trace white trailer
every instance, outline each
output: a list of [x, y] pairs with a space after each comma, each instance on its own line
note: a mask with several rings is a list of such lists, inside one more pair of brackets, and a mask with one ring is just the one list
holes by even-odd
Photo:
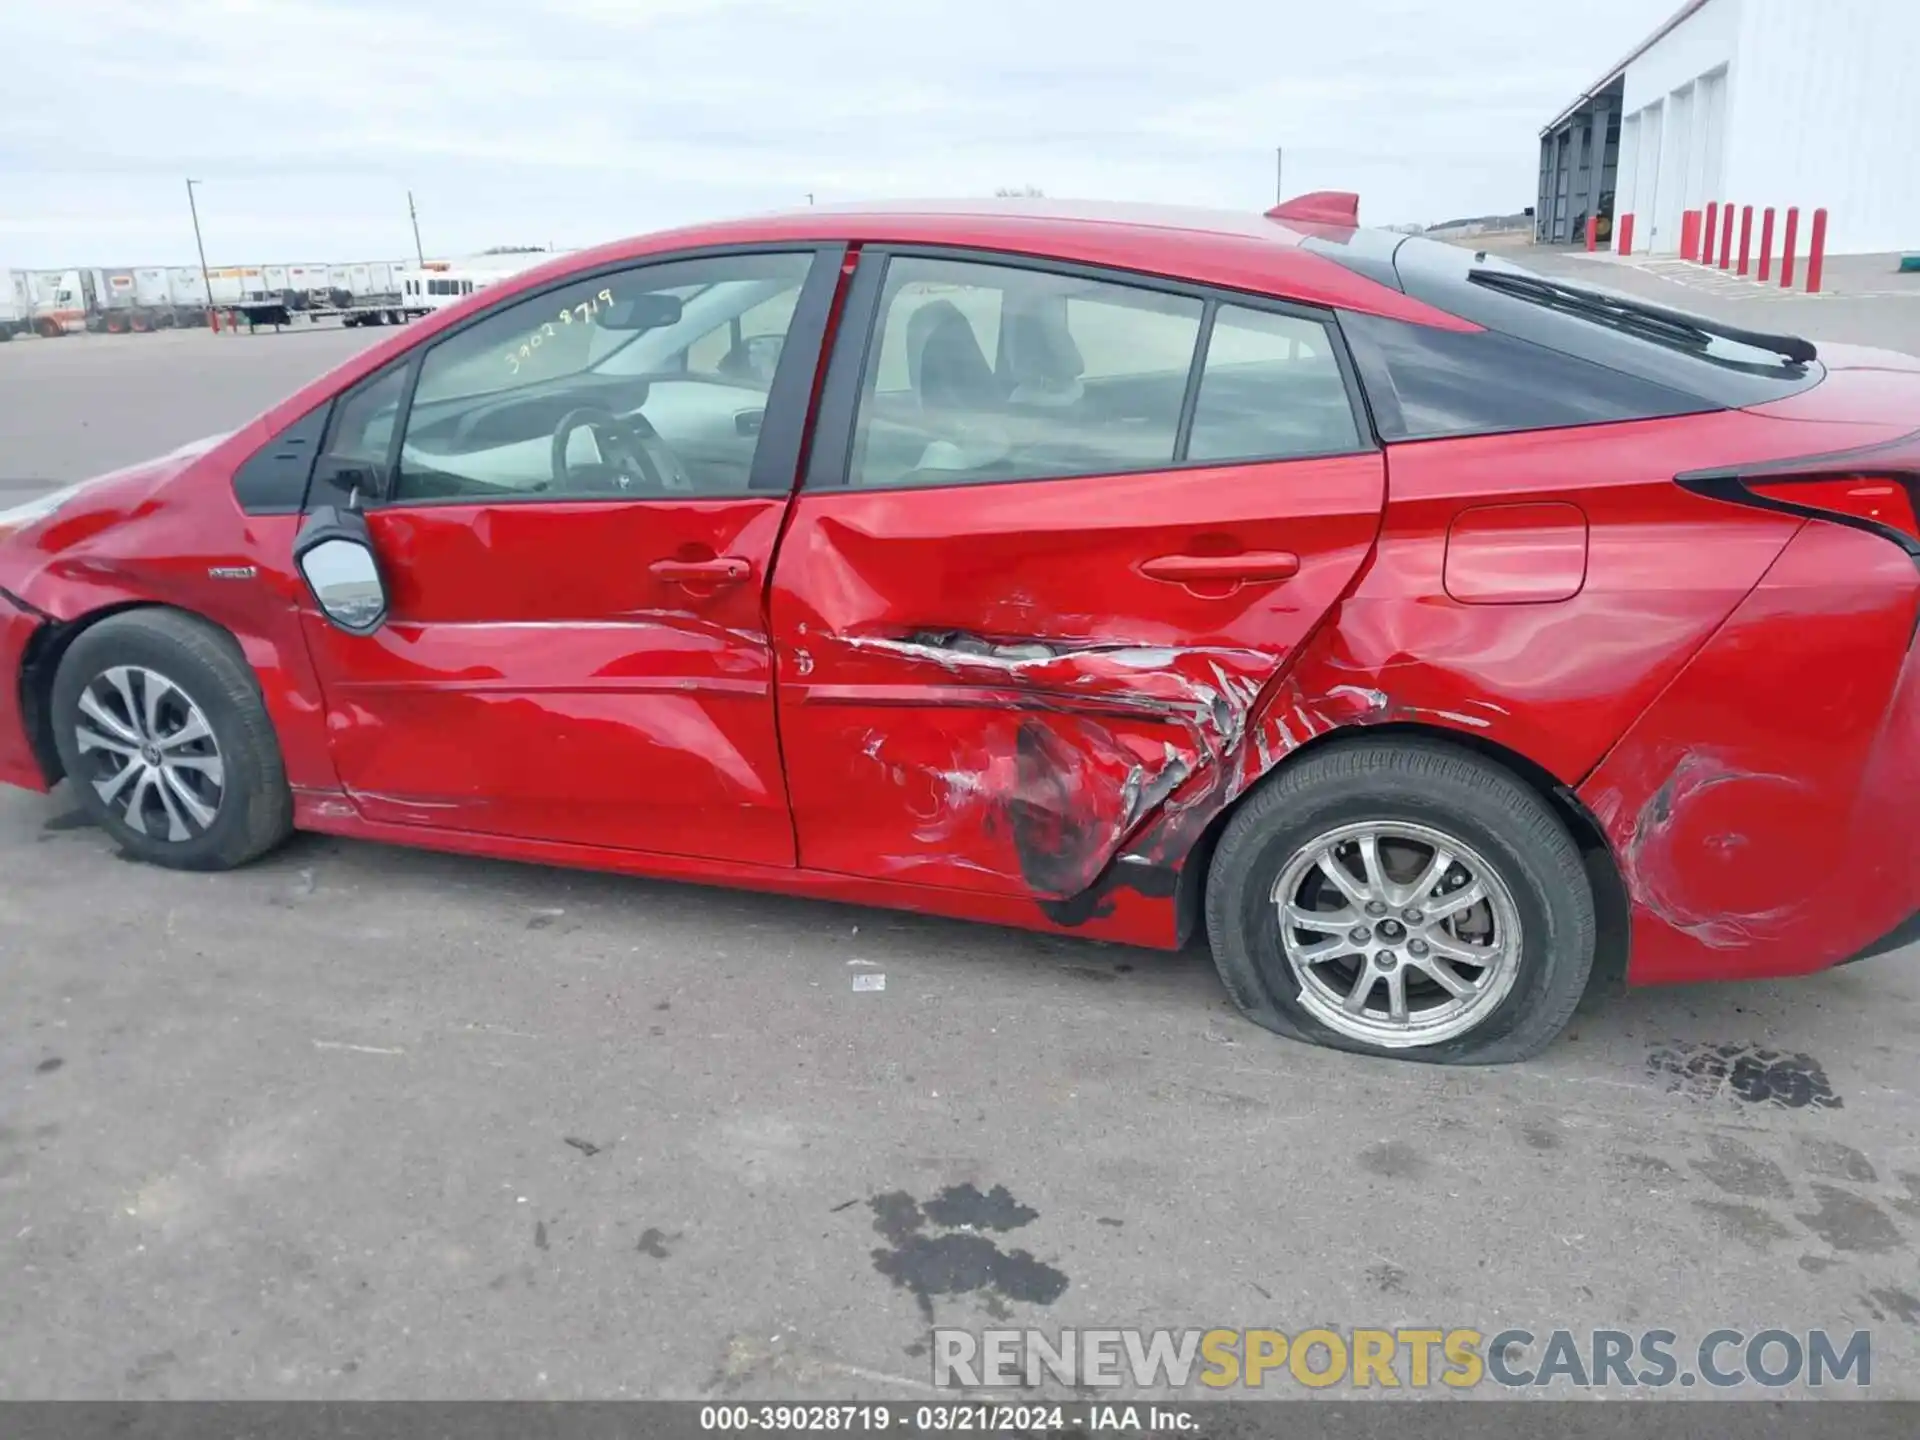
[[137, 308], [170, 307], [165, 267], [136, 267], [133, 272], [133, 303]]
[[196, 267], [168, 267], [167, 274], [169, 302], [178, 310], [192, 310], [200, 319], [194, 323], [202, 323], [205, 311], [210, 302], [205, 275]]
[[328, 284], [328, 268], [325, 264], [295, 263], [288, 266], [288, 288], [298, 293], [312, 293], [326, 291]]
[[33, 311], [30, 278], [24, 270], [0, 269], [0, 344], [31, 332]]
[[85, 303], [84, 329], [112, 333], [143, 332], [204, 322], [204, 299], [177, 299], [176, 272], [160, 266], [124, 268], [95, 268], [81, 271], [80, 293]]
[[355, 263], [329, 266], [329, 288], [357, 298], [372, 293], [369, 268], [365, 263]]

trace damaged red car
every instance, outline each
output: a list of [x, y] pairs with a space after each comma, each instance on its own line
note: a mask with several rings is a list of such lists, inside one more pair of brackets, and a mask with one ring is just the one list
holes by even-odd
[[41, 791], [65, 779], [111, 837], [136, 857], [190, 870], [240, 866], [301, 829], [479, 854], [809, 894], [1161, 947], [1204, 934], [1232, 999], [1272, 1030], [1338, 1047], [1439, 1061], [1515, 1061], [1552, 1040], [1599, 969], [1642, 984], [1806, 973], [1903, 944], [1920, 909], [1920, 674], [1911, 657], [1920, 604], [1920, 361], [1733, 328], [1422, 239], [1358, 229], [1352, 196], [1315, 195], [1258, 215], [978, 205], [811, 211], [653, 235], [554, 260], [391, 336], [234, 433], [0, 514], [0, 779]]

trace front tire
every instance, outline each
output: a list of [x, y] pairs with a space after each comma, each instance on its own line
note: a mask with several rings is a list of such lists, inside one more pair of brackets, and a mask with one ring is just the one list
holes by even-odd
[[143, 609], [112, 616], [82, 633], [63, 658], [54, 680], [51, 711], [62, 764], [84, 809], [131, 855], [157, 864], [185, 870], [223, 870], [246, 863], [278, 845], [290, 833], [292, 806], [279, 748], [252, 670], [229, 635], [177, 610]]
[[1585, 989], [1595, 953], [1595, 903], [1578, 848], [1547, 802], [1511, 773], [1445, 742], [1380, 740], [1341, 745], [1286, 766], [1249, 798], [1223, 831], [1209, 870], [1206, 903], [1209, 938], [1222, 979], [1238, 1005], [1255, 1021], [1290, 1037], [1351, 1051], [1437, 1063], [1508, 1064], [1537, 1054], [1564, 1029]]

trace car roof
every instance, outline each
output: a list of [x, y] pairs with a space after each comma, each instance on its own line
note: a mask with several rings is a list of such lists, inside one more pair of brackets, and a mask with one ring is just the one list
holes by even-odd
[[[1021, 198], [898, 201], [880, 204], [817, 206], [690, 226], [625, 239], [571, 254], [515, 277], [511, 288], [531, 288], [569, 274], [683, 249], [787, 242], [950, 247], [1093, 265], [1431, 324], [1459, 326], [1458, 320], [1307, 248], [1308, 239], [1337, 245], [1363, 231], [1280, 221], [1252, 212], [1144, 204]], [[494, 299], [510, 286], [494, 286]]]

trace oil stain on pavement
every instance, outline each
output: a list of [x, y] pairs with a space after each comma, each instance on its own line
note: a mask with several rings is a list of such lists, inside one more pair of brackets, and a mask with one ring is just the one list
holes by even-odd
[[1648, 1070], [1665, 1084], [1668, 1091], [1706, 1100], [1727, 1092], [1740, 1101], [1796, 1109], [1843, 1109], [1821, 1063], [1806, 1054], [1780, 1052], [1754, 1044], [1686, 1042], [1656, 1048], [1648, 1056]]
[[1068, 1276], [1022, 1249], [1003, 1250], [986, 1232], [1006, 1233], [1038, 1220], [1040, 1212], [1015, 1200], [1003, 1185], [983, 1193], [971, 1183], [948, 1187], [923, 1204], [902, 1190], [871, 1197], [874, 1228], [890, 1245], [871, 1251], [875, 1269], [914, 1295], [924, 1316], [931, 1321], [935, 1296], [982, 1295], [990, 1311], [1003, 1314], [1008, 1302], [1050, 1305], [1068, 1289]]

